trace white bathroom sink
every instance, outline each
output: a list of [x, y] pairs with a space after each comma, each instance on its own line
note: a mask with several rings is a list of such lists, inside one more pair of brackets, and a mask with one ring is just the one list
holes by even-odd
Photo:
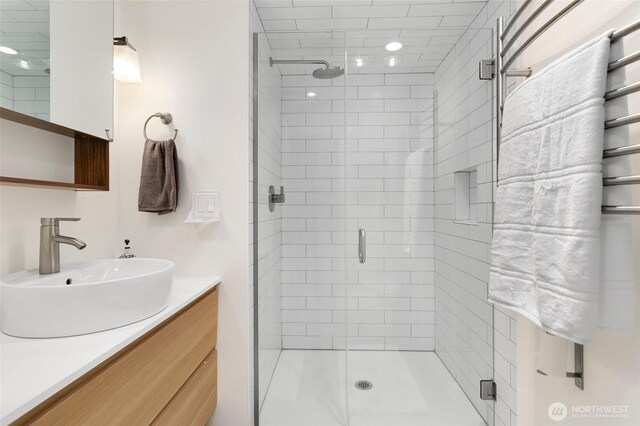
[[99, 260], [61, 265], [59, 273], [40, 275], [37, 269], [19, 272], [3, 277], [0, 281], [0, 327], [5, 334], [19, 337], [46, 338], [70, 336], [98, 332], [130, 324], [152, 316], [163, 310], [168, 305], [173, 279], [174, 263], [160, 259], [133, 258], [126, 259]]

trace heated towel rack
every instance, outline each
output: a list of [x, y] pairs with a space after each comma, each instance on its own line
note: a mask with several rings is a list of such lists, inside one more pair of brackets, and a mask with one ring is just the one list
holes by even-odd
[[[515, 68], [511, 67], [517, 59], [532, 43], [557, 22], [585, 0], [572, 0], [546, 21], [541, 24], [529, 37], [521, 41], [517, 48], [511, 52], [511, 50], [527, 28], [531, 26], [545, 9], [552, 4], [554, 0], [545, 0], [532, 10], [526, 19], [516, 27], [516, 22], [523, 13], [532, 6], [533, 0], [525, 0], [515, 12], [510, 20], [505, 24], [504, 17], [498, 17], [496, 28], [496, 57], [492, 60], [480, 60], [479, 77], [483, 80], [490, 80], [496, 77], [496, 159], [494, 173], [497, 183], [498, 179], [497, 169], [500, 157], [500, 149], [503, 107], [506, 96], [507, 77], [529, 77], [532, 72], [532, 68]], [[605, 95], [605, 102], [640, 91], [640, 81], [618, 88], [607, 91]], [[604, 128], [608, 129], [640, 122], [640, 112], [604, 121]], [[603, 158], [608, 158], [626, 155], [640, 154], [640, 144], [636, 144], [617, 148], [605, 149], [603, 153]], [[640, 175], [628, 176], [607, 177], [603, 179], [603, 186], [625, 185], [640, 184]], [[606, 214], [627, 214], [640, 215], [640, 206], [627, 206], [603, 205], [602, 212]], [[640, 60], [640, 50], [609, 63], [608, 69], [609, 73], [614, 70]], [[612, 43], [640, 29], [640, 19], [626, 26], [613, 32], [610, 37]]]
[[[497, 169], [500, 157], [500, 150], [503, 106], [506, 98], [507, 77], [529, 77], [532, 73], [532, 68], [512, 68], [513, 63], [534, 41], [563, 17], [585, 0], [572, 0], [542, 24], [512, 52], [510, 50], [526, 30], [546, 8], [552, 4], [553, 0], [543, 0], [516, 29], [516, 22], [532, 4], [533, 0], [524, 0], [507, 23], [503, 17], [497, 18], [496, 33], [496, 57], [492, 60], [481, 60], [479, 66], [479, 79], [490, 80], [496, 78], [496, 158], [494, 173], [498, 184]], [[583, 345], [575, 343], [574, 349], [576, 371], [566, 372], [566, 376], [575, 380], [575, 386], [584, 390], [583, 357]], [[640, 81], [607, 91], [604, 98], [605, 102], [640, 91]], [[640, 112], [604, 121], [604, 128], [608, 129], [640, 122]], [[603, 205], [601, 213], [610, 214], [640, 215], [640, 206]], [[611, 158], [625, 155], [640, 154], [640, 144], [603, 150], [603, 158]], [[603, 177], [603, 186], [640, 184], [640, 175], [631, 176]], [[608, 72], [625, 66], [640, 60], [640, 50], [608, 63]], [[610, 39], [613, 43], [625, 36], [640, 30], [640, 19], [610, 34]]]

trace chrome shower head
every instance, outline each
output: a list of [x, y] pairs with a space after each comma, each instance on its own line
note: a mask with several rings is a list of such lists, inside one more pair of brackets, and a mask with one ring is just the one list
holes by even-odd
[[324, 60], [281, 60], [273, 59], [271, 56], [269, 59], [269, 63], [271, 67], [277, 64], [285, 64], [289, 65], [296, 64], [321, 64], [325, 67], [314, 70], [312, 74], [314, 78], [321, 79], [331, 79], [336, 78], [344, 74], [344, 69], [337, 66], [332, 67], [328, 61]]
[[321, 79], [331, 79], [339, 77], [344, 74], [344, 69], [340, 67], [336, 66], [333, 67], [329, 66], [325, 66], [325, 67], [314, 70], [312, 74], [314, 78]]

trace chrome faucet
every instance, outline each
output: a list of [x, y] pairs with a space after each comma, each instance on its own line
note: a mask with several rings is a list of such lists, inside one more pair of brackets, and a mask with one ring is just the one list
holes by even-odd
[[79, 221], [81, 218], [41, 218], [40, 241], [39, 274], [50, 274], [60, 272], [60, 261], [59, 244], [70, 244], [80, 250], [86, 248], [86, 243], [78, 239], [59, 235], [59, 221]]

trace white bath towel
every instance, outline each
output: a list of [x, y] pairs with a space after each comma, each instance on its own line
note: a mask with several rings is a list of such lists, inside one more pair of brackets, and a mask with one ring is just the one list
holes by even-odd
[[499, 182], [496, 199], [490, 274], [489, 298], [492, 302], [520, 313], [548, 332], [579, 343], [590, 342], [597, 323], [600, 286], [600, 235], [602, 192], [602, 156], [604, 132], [604, 99], [610, 43], [608, 32], [566, 54], [517, 87], [505, 101], [499, 168]]

